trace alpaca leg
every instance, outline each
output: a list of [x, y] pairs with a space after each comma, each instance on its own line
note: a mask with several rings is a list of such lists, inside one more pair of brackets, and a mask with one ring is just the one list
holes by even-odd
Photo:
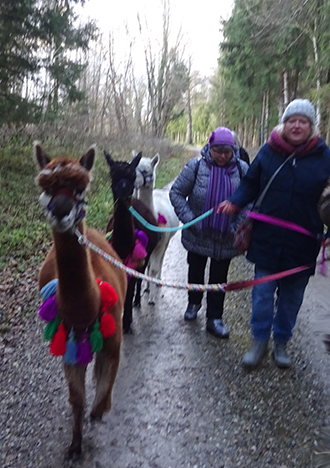
[[120, 348], [120, 344], [112, 344], [106, 349], [106, 342], [104, 349], [96, 355], [94, 374], [96, 381], [96, 393], [91, 413], [91, 418], [100, 420], [105, 412], [111, 411], [111, 395], [119, 364]]
[[[161, 246], [163, 248], [156, 248], [152, 254], [150, 258], [150, 270], [149, 272], [150, 276], [159, 279], [161, 278], [161, 274], [162, 266], [166, 249], [168, 244]], [[156, 295], [157, 287], [155, 283], [150, 283], [150, 293], [148, 303], [151, 305], [155, 305], [156, 299]]]
[[137, 279], [136, 284], [135, 293], [135, 297], [133, 302], [133, 306], [136, 307], [141, 307], [141, 293], [142, 283], [142, 279]]
[[123, 323], [123, 333], [126, 334], [132, 333], [131, 327], [132, 319], [133, 298], [136, 280], [135, 278], [129, 278], [128, 283], [124, 306]]
[[[150, 276], [150, 258], [144, 273], [148, 276]], [[145, 292], [149, 293], [150, 289], [150, 283], [148, 282], [146, 282]]]
[[65, 375], [69, 386], [69, 401], [72, 406], [73, 416], [73, 422], [72, 441], [69, 450], [69, 455], [71, 456], [75, 454], [81, 454], [82, 434], [82, 428], [84, 411], [85, 401], [85, 380], [86, 366], [76, 366], [64, 364]]

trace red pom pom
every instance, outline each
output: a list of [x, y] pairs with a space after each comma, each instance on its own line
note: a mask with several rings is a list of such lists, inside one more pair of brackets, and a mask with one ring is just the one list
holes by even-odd
[[103, 281], [99, 278], [97, 278], [97, 281], [99, 285], [101, 294], [102, 307], [101, 312], [105, 312], [110, 308], [117, 302], [118, 298], [118, 296], [115, 290], [112, 285], [105, 281]]
[[113, 317], [111, 313], [107, 313], [103, 315], [102, 316], [100, 322], [100, 330], [103, 337], [106, 338], [113, 335], [116, 331], [116, 327], [115, 322]]
[[50, 353], [55, 356], [62, 356], [65, 354], [66, 350], [67, 333], [66, 332], [63, 323], [61, 323], [58, 328], [52, 339], [50, 346]]

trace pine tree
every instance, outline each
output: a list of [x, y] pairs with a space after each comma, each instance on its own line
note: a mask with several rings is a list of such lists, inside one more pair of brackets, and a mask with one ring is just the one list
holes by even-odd
[[[85, 64], [81, 61], [73, 58], [73, 51], [86, 50], [89, 42], [95, 32], [93, 22], [81, 27], [75, 26], [74, 5], [84, 1], [72, 0], [54, 0], [50, 1], [26, 0], [0, 0], [0, 123], [23, 123], [35, 121], [40, 117], [46, 100], [48, 113], [58, 112], [60, 104], [66, 101], [71, 102], [82, 98], [77, 88], [76, 84]], [[47, 84], [43, 83], [46, 77]]]

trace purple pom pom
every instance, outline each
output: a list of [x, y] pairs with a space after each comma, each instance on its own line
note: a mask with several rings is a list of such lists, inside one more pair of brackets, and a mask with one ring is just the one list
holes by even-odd
[[146, 247], [148, 243], [148, 238], [147, 234], [143, 231], [139, 230], [135, 230], [136, 237], [144, 247]]
[[93, 357], [93, 355], [90, 342], [89, 341], [89, 334], [85, 333], [84, 333], [81, 338], [81, 339], [78, 344], [77, 353], [77, 359], [76, 363], [79, 365], [86, 365], [92, 361]]
[[51, 296], [39, 307], [39, 317], [43, 320], [47, 322], [51, 321], [55, 318], [57, 313], [57, 309], [56, 294], [55, 294]]

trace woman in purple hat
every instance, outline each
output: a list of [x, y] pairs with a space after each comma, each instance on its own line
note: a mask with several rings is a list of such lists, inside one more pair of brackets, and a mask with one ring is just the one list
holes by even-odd
[[[240, 183], [241, 178], [248, 171], [248, 164], [241, 160], [231, 132], [228, 128], [220, 127], [211, 133], [208, 143], [201, 150], [201, 159], [195, 158], [191, 159], [183, 169], [170, 190], [170, 200], [180, 221], [185, 224], [207, 211], [232, 195]], [[182, 244], [188, 252], [188, 283], [204, 284], [204, 276], [207, 259], [210, 258], [209, 284], [226, 283], [230, 260], [239, 253], [233, 246], [233, 234], [237, 225], [242, 219], [244, 212], [234, 220], [229, 216], [225, 215], [219, 215], [214, 213], [187, 229], [182, 230]], [[219, 338], [228, 338], [230, 333], [222, 321], [225, 294], [220, 291], [207, 293], [206, 326], [207, 331]], [[184, 315], [185, 321], [195, 321], [202, 302], [203, 293], [199, 291], [188, 291], [188, 305]]]

